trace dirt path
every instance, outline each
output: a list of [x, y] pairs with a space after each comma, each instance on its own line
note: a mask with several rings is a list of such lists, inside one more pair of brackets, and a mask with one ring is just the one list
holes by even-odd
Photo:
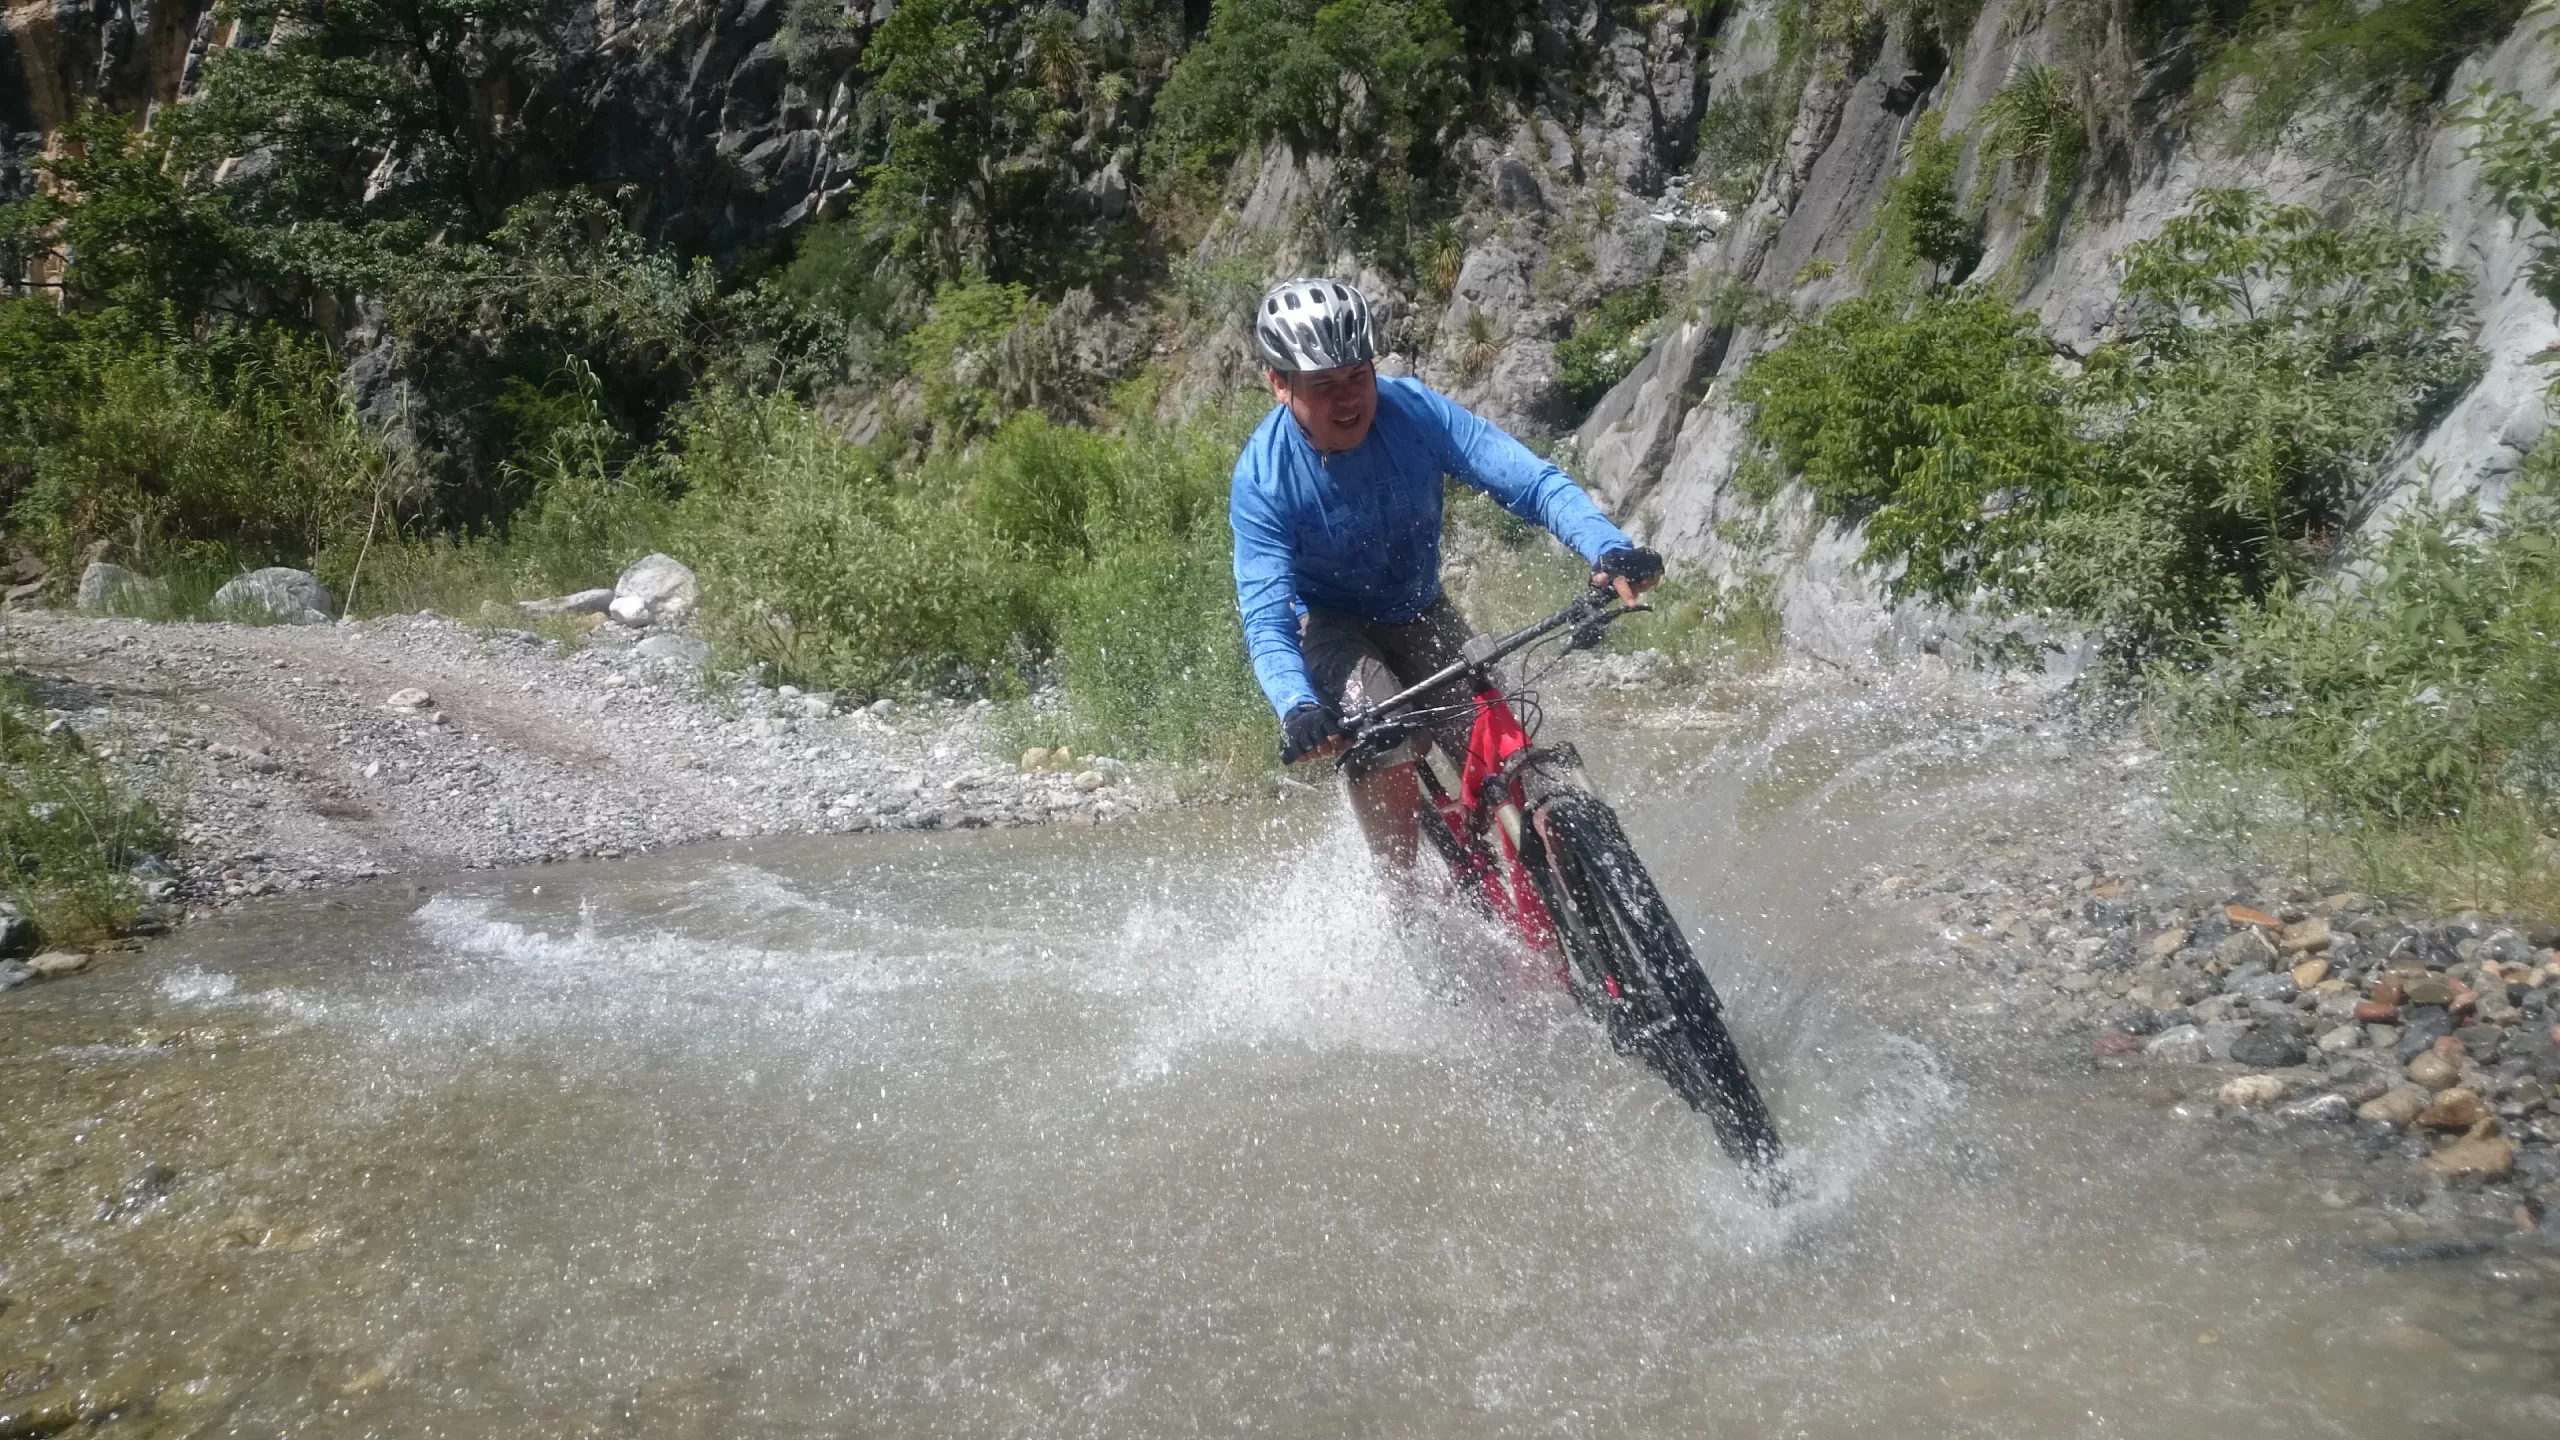
[[[430, 614], [315, 627], [160, 624], [37, 612], [0, 619], [0, 661], [146, 790], [176, 801], [187, 818], [179, 894], [215, 902], [359, 877], [602, 856], [721, 836], [1106, 819], [1142, 804], [1116, 763], [1100, 761], [1092, 773], [1021, 776], [996, 759], [984, 709], [848, 710], [820, 698], [710, 681], [688, 665], [644, 658], [612, 638], [570, 651], [525, 631], [475, 629]], [[394, 703], [406, 691], [425, 691], [427, 703]]]

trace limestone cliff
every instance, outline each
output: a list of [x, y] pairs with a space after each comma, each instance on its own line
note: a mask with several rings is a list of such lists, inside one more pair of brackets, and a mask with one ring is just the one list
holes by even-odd
[[[2444, 256], [2471, 275], [2486, 372], [2398, 461], [2398, 478], [2495, 503], [2544, 424], [2546, 375], [2529, 357], [2560, 339], [2560, 320], [2524, 284], [2533, 227], [2496, 209], [2462, 152], [2465, 133], [2438, 120], [2366, 115], [2346, 145], [2337, 130], [2299, 125], [2274, 147], [2239, 148], [2189, 102], [2196, 61], [2193, 44], [2175, 36], [2127, 66], [2119, 98], [2125, 144], [2112, 172], [2085, 178], [2049, 254], [2032, 243], [2046, 220], [2029, 176], [1977, 173], [1993, 163], [1971, 139], [1960, 184], [1992, 195], [1979, 274], [2010, 282], [2067, 353], [2085, 353], [2113, 324], [2114, 257], [2210, 186], [2245, 186], [2334, 215], [2383, 213], [2442, 217]], [[1701, 305], [1666, 328], [1639, 368], [1599, 404], [1575, 437], [1583, 474], [1608, 505], [1665, 550], [1729, 580], [1754, 571], [1773, 575], [1790, 642], [1840, 664], [1869, 664], [1928, 646], [1964, 621], [1917, 605], [1895, 609], [1857, 561], [1864, 539], [1853, 529], [1818, 520], [1801, 488], [1757, 504], [1733, 483], [1750, 443], [1728, 383], [1752, 357], [1784, 337], [1784, 325]], [[1960, 54], [1924, 64], [1893, 34], [1862, 65], [1844, 56], [1813, 68], [1780, 160], [1690, 276], [1693, 295], [1744, 284], [1803, 315], [1856, 292], [1851, 250], [1883, 199], [1916, 124], [1934, 114], [1944, 135], [1970, 135], [2001, 84], [2022, 65], [2083, 63], [2060, 21], [2074, 6], [2019, 0], [1985, 5]], [[2560, 55], [2545, 38], [2551, 15], [2537, 11], [2453, 76], [2454, 94], [2480, 81], [2550, 101]], [[1707, 61], [1710, 95], [1772, 65], [1773, 0], [1752, 0], [1723, 23]]]

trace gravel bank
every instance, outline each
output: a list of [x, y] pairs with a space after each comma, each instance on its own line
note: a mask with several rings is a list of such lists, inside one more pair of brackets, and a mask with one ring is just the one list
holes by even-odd
[[1922, 977], [1918, 992], [1942, 998], [1951, 1022], [1985, 1047], [2052, 1044], [2136, 1085], [2169, 1116], [2354, 1155], [2365, 1181], [2330, 1198], [2365, 1215], [2364, 1231], [2386, 1259], [2436, 1260], [2525, 1251], [2539, 1257], [2529, 1284], [2560, 1274], [2560, 927], [2530, 917], [2402, 912], [2362, 894], [2309, 887], [2293, 876], [2217, 866], [2167, 833], [2164, 759], [2132, 740], [2072, 734], [2068, 716], [2051, 709], [1994, 722], [2028, 726], [2059, 779], [2031, 824], [1979, 833], [1936, 854], [1895, 856], [1841, 886], [1841, 901], [1904, 916], [1916, 940], [1894, 967]]
[[20, 611], [0, 620], [0, 658], [142, 789], [178, 801], [187, 825], [167, 902], [194, 908], [352, 879], [624, 854], [715, 837], [1110, 820], [1157, 802], [1117, 761], [1083, 756], [1066, 769], [1027, 775], [997, 759], [984, 707], [845, 708], [824, 697], [714, 680], [680, 660], [645, 657], [611, 628], [574, 650], [522, 630], [475, 628], [430, 613], [324, 626], [169, 624]]

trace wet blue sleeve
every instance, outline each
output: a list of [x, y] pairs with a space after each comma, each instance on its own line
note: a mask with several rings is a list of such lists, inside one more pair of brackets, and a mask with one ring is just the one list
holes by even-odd
[[1608, 520], [1580, 487], [1558, 467], [1534, 454], [1502, 429], [1425, 386], [1414, 385], [1446, 438], [1444, 462], [1452, 475], [1490, 495], [1514, 515], [1543, 526], [1589, 562], [1615, 549], [1634, 548], [1634, 541]]
[[1276, 713], [1284, 716], [1294, 707], [1317, 699], [1300, 647], [1292, 550], [1285, 530], [1248, 474], [1254, 452], [1250, 445], [1238, 461], [1231, 493], [1230, 515], [1238, 603], [1248, 650], [1256, 678]]

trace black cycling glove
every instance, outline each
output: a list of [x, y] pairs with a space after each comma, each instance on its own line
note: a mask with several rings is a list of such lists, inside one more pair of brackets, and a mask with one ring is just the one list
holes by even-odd
[[1282, 719], [1281, 756], [1284, 764], [1294, 763], [1340, 732], [1338, 721], [1330, 708], [1313, 702], [1305, 702], [1291, 709]]
[[1646, 548], [1618, 548], [1603, 554], [1594, 564], [1595, 573], [1612, 578], [1622, 578], [1633, 584], [1644, 584], [1661, 577], [1665, 564], [1658, 553]]

